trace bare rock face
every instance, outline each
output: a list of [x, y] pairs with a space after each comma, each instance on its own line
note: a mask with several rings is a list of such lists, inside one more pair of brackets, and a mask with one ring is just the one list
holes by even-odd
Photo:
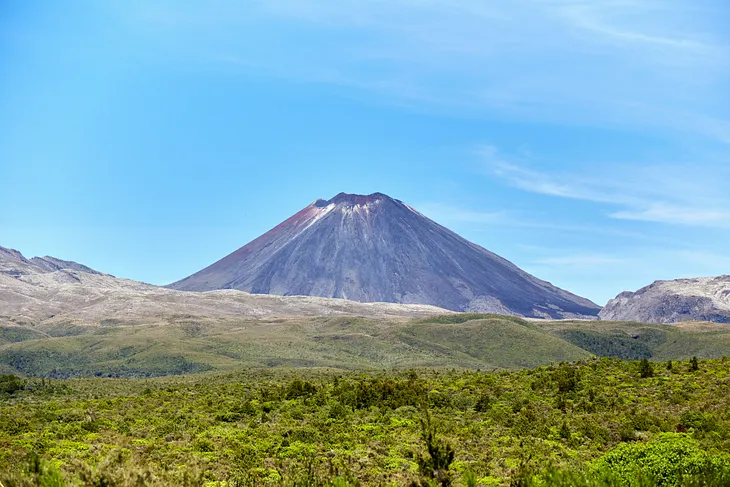
[[439, 225], [400, 201], [379, 193], [368, 195], [340, 194], [329, 200], [319, 199], [257, 239], [210, 266], [168, 287], [173, 289], [191, 291], [208, 291], [218, 289], [237, 289], [256, 294], [301, 295], [340, 298], [363, 302], [380, 302], [428, 304], [456, 311], [488, 312], [546, 318], [595, 317], [600, 307], [590, 301], [558, 288], [523, 271], [510, 262]]
[[708, 321], [720, 323], [730, 323], [730, 275], [715, 277], [683, 279], [667, 281], [657, 281], [635, 292], [624, 292], [608, 302], [598, 315], [603, 320], [625, 320], [658, 323], [673, 323], [683, 321]]

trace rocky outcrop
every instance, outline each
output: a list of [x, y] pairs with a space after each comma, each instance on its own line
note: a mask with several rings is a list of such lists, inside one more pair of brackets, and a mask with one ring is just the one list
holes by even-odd
[[354, 195], [341, 193], [329, 200], [319, 199], [260, 237], [208, 267], [168, 287], [190, 291], [208, 291], [218, 289], [236, 289], [258, 294], [301, 295], [341, 298], [357, 301], [429, 304], [450, 310], [488, 312], [544, 318], [595, 317], [600, 307], [590, 301], [558, 288], [527, 273], [503, 258], [465, 239], [429, 219], [409, 206], [384, 194]]
[[730, 276], [725, 276], [658, 281], [635, 292], [624, 292], [608, 302], [598, 315], [603, 320], [625, 320], [658, 323], [672, 323], [684, 321], [707, 321], [721, 323], [730, 323]]

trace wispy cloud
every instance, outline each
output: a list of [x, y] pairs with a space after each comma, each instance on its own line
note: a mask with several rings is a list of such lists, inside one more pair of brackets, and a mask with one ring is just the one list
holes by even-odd
[[320, 0], [268, 0], [243, 6], [229, 0], [215, 0], [203, 11], [172, 2], [140, 7], [142, 21], [156, 24], [155, 35], [168, 45], [185, 46], [233, 69], [312, 82], [336, 84], [385, 96], [395, 103], [483, 117], [558, 123], [620, 126], [642, 131], [668, 131], [702, 136], [729, 144], [728, 114], [716, 109], [718, 99], [728, 101], [725, 87], [730, 80], [730, 40], [717, 20], [726, 6], [723, 0], [708, 1], [701, 7], [684, 1], [546, 0], [517, 0], [506, 2], [423, 0], [364, 0], [357, 2], [327, 2]]
[[[730, 180], [730, 167], [721, 164], [671, 166], [617, 165], [611, 168], [602, 168], [590, 165], [590, 172], [577, 173], [555, 172], [548, 173], [530, 169], [522, 164], [507, 161], [494, 146], [487, 145], [479, 148], [476, 152], [491, 173], [517, 188], [534, 193], [606, 204], [609, 208], [607, 215], [613, 219], [723, 228], [730, 228], [730, 199], [726, 190], [726, 181]], [[687, 167], [694, 167], [688, 172]]]
[[673, 223], [686, 225], [719, 226], [723, 227], [730, 226], [730, 211], [713, 209], [714, 208], [697, 208], [673, 206], [665, 203], [649, 203], [649, 208], [638, 210], [625, 210], [616, 212], [609, 214], [612, 218], [628, 220], [646, 221], [664, 223]]
[[646, 44], [663, 48], [670, 50], [677, 54], [677, 49], [707, 54], [707, 52], [719, 49], [721, 45], [714, 44], [698, 39], [699, 33], [694, 33], [694, 39], [690, 34], [675, 30], [667, 33], [667, 26], [663, 29], [664, 33], [657, 33], [657, 26], [654, 27], [654, 33], [648, 30], [651, 26], [651, 22], [644, 21], [639, 25], [626, 25], [629, 21], [625, 18], [633, 12], [651, 13], [657, 16], [674, 11], [687, 9], [687, 5], [681, 5], [676, 2], [666, 1], [662, 5], [656, 2], [645, 1], [627, 2], [595, 2], [571, 2], [563, 5], [560, 12], [575, 25], [600, 36], [628, 43], [634, 48], [637, 44]]

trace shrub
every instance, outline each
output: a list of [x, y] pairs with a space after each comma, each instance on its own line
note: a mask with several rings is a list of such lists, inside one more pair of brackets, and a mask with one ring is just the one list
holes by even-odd
[[418, 383], [410, 380], [404, 381], [400, 380], [375, 378], [374, 379], [359, 381], [355, 387], [354, 402], [355, 409], [366, 409], [372, 406], [384, 407], [391, 409], [396, 409], [403, 406], [420, 406], [427, 398], [424, 388]]
[[474, 411], [483, 413], [488, 411], [491, 407], [493, 399], [489, 394], [484, 393], [479, 396], [476, 402], [474, 407]]
[[687, 411], [682, 414], [680, 419], [681, 425], [685, 428], [692, 428], [700, 432], [707, 432], [716, 431], [718, 428], [718, 422], [711, 413], [705, 413], [697, 411]]
[[301, 397], [306, 397], [314, 395], [316, 392], [316, 387], [308, 381], [303, 381], [297, 377], [290, 383], [285, 392], [286, 399], [295, 399]]
[[553, 373], [553, 379], [557, 384], [558, 392], [563, 394], [577, 390], [580, 380], [576, 367], [572, 366], [561, 366]]
[[558, 433], [559, 437], [563, 439], [570, 439], [571, 437], [571, 432], [569, 427], [568, 426], [566, 421], [563, 421], [560, 428], [559, 427]]
[[24, 387], [24, 381], [18, 377], [13, 375], [0, 375], [0, 394], [7, 394], [11, 395], [18, 391], [22, 390]]
[[649, 360], [645, 358], [640, 361], [639, 366], [639, 374], [641, 378], [648, 378], [654, 376], [654, 369], [652, 364], [648, 361]]
[[64, 487], [67, 485], [60, 473], [54, 468], [50, 467], [35, 454], [31, 454], [26, 458], [24, 472], [19, 475], [0, 476], [7, 487]]
[[730, 480], [730, 463], [726, 457], [712, 455], [701, 449], [697, 442], [682, 434], [668, 433], [649, 443], [621, 444], [593, 463], [596, 475], [611, 476], [622, 479], [620, 485], [631, 486], [649, 485], [664, 486], [681, 486], [687, 480], [701, 476], [724, 476]]
[[[420, 483], [420, 486], [426, 487], [434, 481], [439, 485], [443, 487], [449, 487], [452, 483], [452, 476], [449, 469], [454, 459], [455, 452], [452, 446], [448, 443], [436, 437], [436, 430], [428, 410], [424, 410], [424, 416], [421, 420], [421, 435], [427, 450], [427, 455], [417, 455], [416, 459], [419, 467], [419, 472], [423, 478]], [[419, 487], [419, 484], [414, 482], [413, 487]]]
[[699, 364], [698, 360], [696, 356], [693, 356], [690, 361], [690, 370], [694, 372], [699, 370]]

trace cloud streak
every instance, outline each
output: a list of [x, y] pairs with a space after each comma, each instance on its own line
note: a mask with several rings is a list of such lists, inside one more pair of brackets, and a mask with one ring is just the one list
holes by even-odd
[[267, 0], [241, 6], [229, 0], [214, 0], [204, 12], [171, 2], [166, 9], [157, 4], [152, 16], [142, 4], [138, 21], [155, 24], [161, 42], [183, 45], [233, 69], [310, 82], [334, 84], [384, 96], [396, 104], [411, 103], [450, 114], [565, 124], [629, 127], [633, 130], [669, 132], [702, 137], [729, 144], [728, 114], [716, 108], [718, 99], [730, 104], [725, 88], [730, 80], [730, 41], [716, 20], [723, 14], [724, 0], [707, 2], [703, 9], [683, 1], [545, 0], [517, 0], [506, 2], [423, 0], [364, 0], [354, 3], [313, 0]]
[[[618, 165], [600, 170], [590, 164], [591, 173], [584, 174], [540, 172], [515, 163], [506, 161], [494, 146], [483, 146], [477, 150], [477, 154], [486, 165], [491, 174], [522, 190], [543, 195], [587, 201], [613, 207], [607, 213], [608, 217], [619, 220], [628, 220], [691, 226], [701, 226], [719, 228], [730, 228], [730, 200], [726, 191], [726, 181], [730, 180], [730, 166], [717, 164], [669, 166]], [[605, 177], [597, 177], [595, 173], [604, 173]]]
[[639, 210], [626, 210], [615, 212], [610, 214], [611, 218], [627, 220], [645, 221], [663, 223], [677, 224], [695, 226], [715, 226], [725, 228], [730, 226], [730, 211], [719, 210], [711, 208], [698, 208], [674, 206], [664, 203], [649, 203], [648, 208]]

